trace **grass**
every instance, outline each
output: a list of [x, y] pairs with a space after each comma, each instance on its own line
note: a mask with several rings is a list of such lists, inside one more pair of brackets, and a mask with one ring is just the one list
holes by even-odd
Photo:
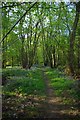
[[23, 69], [5, 69], [7, 70], [3, 70], [3, 75], [6, 76], [8, 80], [7, 79], [7, 84], [3, 86], [3, 93], [6, 94], [12, 95], [16, 95], [17, 93], [21, 94], [25, 95], [24, 94], [28, 95], [31, 94], [42, 95], [46, 94], [44, 92], [44, 87], [45, 89], [43, 81], [41, 74], [41, 71], [38, 69], [34, 71], [30, 71], [32, 70], [28, 71]]
[[[42, 74], [42, 70], [41, 68], [31, 69], [33, 70], [28, 70], [17, 68], [6, 68], [8, 69], [3, 69], [3, 76], [5, 76], [6, 80], [5, 84], [2, 86], [3, 98], [3, 111], [2, 113], [3, 119], [9, 119], [14, 118], [14, 119], [18, 118], [22, 119], [29, 118], [44, 116], [44, 112], [39, 112], [40, 109], [41, 111], [45, 102], [46, 97], [45, 88], [45, 84], [43, 79], [44, 79]], [[62, 97], [63, 103], [66, 104], [71, 104], [76, 101], [76, 100], [80, 98], [79, 96], [79, 92], [75, 89], [75, 80], [71, 79], [68, 77], [63, 73], [56, 69], [44, 68], [45, 70], [45, 72], [48, 77], [50, 81], [50, 85], [54, 90], [55, 94], [60, 97]]]
[[70, 102], [70, 104], [74, 102], [79, 100], [80, 99], [80, 95], [79, 94], [78, 89], [76, 89], [77, 87], [75, 83], [76, 83], [74, 79], [70, 78], [70, 77], [65, 75], [65, 74], [61, 72], [57, 69], [47, 69], [49, 70], [45, 73], [48, 75], [50, 82], [50, 86], [53, 88], [56, 95], [62, 97], [64, 105], [65, 104], [69, 104]]
[[7, 68], [2, 70], [2, 74], [8, 77], [9, 76], [23, 76], [27, 77], [28, 71], [24, 69], [16, 68]]
[[34, 70], [27, 70], [14, 68], [10, 69], [12, 68], [6, 68], [8, 69], [3, 69], [3, 73], [1, 74], [6, 77], [6, 81], [2, 88], [3, 94], [3, 119], [7, 119], [16, 118], [14, 119], [21, 117], [23, 118], [21, 119], [25, 119], [26, 117], [30, 117], [39, 116], [40, 113], [38, 111], [39, 107], [41, 106], [42, 102], [45, 98], [45, 87], [44, 82], [42, 76], [42, 71], [38, 68]]

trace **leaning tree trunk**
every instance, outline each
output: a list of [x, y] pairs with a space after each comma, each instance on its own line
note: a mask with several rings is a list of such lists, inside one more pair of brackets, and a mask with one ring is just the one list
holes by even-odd
[[72, 30], [70, 34], [70, 42], [69, 55], [69, 63], [70, 71], [72, 74], [73, 76], [74, 74], [74, 44], [76, 33], [76, 31], [79, 19], [80, 9], [80, 2], [76, 3], [76, 13], [75, 20], [74, 21]]

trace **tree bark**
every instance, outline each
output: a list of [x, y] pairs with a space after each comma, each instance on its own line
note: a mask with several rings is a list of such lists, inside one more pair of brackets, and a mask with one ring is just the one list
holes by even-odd
[[79, 43], [78, 48], [78, 71], [80, 71], [80, 35], [78, 38]]
[[73, 76], [74, 74], [74, 45], [76, 33], [76, 31], [79, 19], [80, 9], [80, 2], [76, 3], [76, 13], [75, 20], [74, 21], [72, 30], [70, 34], [70, 41], [69, 54], [69, 65], [70, 71], [72, 74]]

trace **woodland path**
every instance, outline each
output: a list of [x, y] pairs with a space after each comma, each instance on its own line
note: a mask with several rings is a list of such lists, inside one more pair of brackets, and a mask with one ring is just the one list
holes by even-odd
[[56, 96], [54, 92], [54, 88], [51, 87], [49, 81], [49, 79], [45, 72], [47, 71], [44, 69], [42, 71], [43, 79], [45, 83], [45, 87], [46, 95], [47, 96], [46, 99], [46, 103], [44, 107], [45, 107], [45, 115], [44, 116], [46, 117], [43, 117], [48, 119], [52, 118], [54, 120], [58, 119], [61, 120], [79, 120], [79, 118], [78, 118], [75, 116], [74, 116], [67, 114], [64, 113], [65, 110], [70, 110], [72, 106], [68, 105], [64, 105], [62, 102], [60, 97]]
[[[55, 94], [55, 90], [54, 85], [52, 88], [50, 84], [51, 79], [49, 78], [49, 74], [46, 73], [49, 72], [48, 69], [44, 68], [40, 68], [38, 71], [34, 70], [35, 71], [29, 71], [31, 74], [31, 72], [33, 73], [31, 77], [32, 78], [31, 80], [34, 82], [33, 80], [38, 80], [36, 79], [42, 80], [42, 84], [44, 84], [43, 87], [44, 85], [43, 96], [42, 93], [38, 96], [38, 94], [27, 95], [23, 95], [19, 93], [18, 93], [15, 95], [8, 95], [6, 94], [2, 97], [4, 97], [3, 102], [3, 119], [1, 120], [11, 120], [13, 117], [16, 120], [28, 120], [28, 118], [35, 119], [44, 120], [42, 119], [48, 120], [52, 119], [53, 120], [80, 120], [80, 110], [78, 113], [78, 107], [71, 103], [69, 104], [64, 104], [63, 99], [62, 97]], [[20, 83], [19, 77], [21, 80], [21, 77], [22, 76], [18, 76], [18, 72], [16, 77], [14, 76], [12, 77], [18, 79], [19, 82], [15, 84], [16, 85], [21, 84], [20, 88], [21, 87], [23, 89], [25, 88], [25, 84], [22, 84], [23, 82]], [[52, 78], [56, 79], [54, 72], [56, 70], [53, 70], [52, 73], [53, 74]], [[34, 83], [36, 84], [32, 84], [32, 85], [30, 88], [34, 88], [34, 86], [33, 85], [38, 84], [37, 85], [40, 83]], [[58, 75], [57, 77], [61, 77], [62, 80], [62, 74], [60, 74], [59, 76], [57, 72], [56, 74]], [[14, 82], [10, 82], [10, 86], [12, 85], [14, 87]], [[64, 97], [66, 96], [66, 92], [63, 96]], [[27, 77], [25, 76], [25, 80], [27, 80]], [[41, 85], [40, 90], [42, 90], [42, 86]], [[71, 96], [69, 95], [70, 98], [71, 100]], [[38, 74], [36, 73], [41, 72]], [[22, 81], [24, 78], [24, 77], [22, 77], [23, 78]], [[60, 84], [62, 84], [61, 81]], [[28, 84], [27, 82], [26, 86]], [[77, 112], [78, 114], [75, 113]], [[26, 72], [25, 70], [24, 72]], [[21, 74], [20, 72], [19, 74]], [[31, 75], [30, 73], [29, 75]], [[30, 80], [30, 78], [28, 79]], [[51, 74], [50, 75], [51, 77]], [[17, 89], [17, 86], [16, 87]]]

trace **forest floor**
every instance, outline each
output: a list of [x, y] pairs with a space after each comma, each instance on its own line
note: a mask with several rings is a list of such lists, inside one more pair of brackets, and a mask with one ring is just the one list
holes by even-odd
[[5, 77], [5, 73], [8, 77], [7, 78], [7, 84], [4, 84], [3, 87], [3, 103], [2, 120], [13, 120], [11, 119], [28, 120], [29, 118], [36, 119], [50, 119], [52, 118], [54, 120], [58, 119], [61, 120], [80, 120], [79, 98], [79, 95], [77, 90], [75, 86], [77, 86], [75, 80], [68, 76], [68, 77], [64, 74], [61, 72], [55, 69], [45, 68], [39, 68], [38, 70], [34, 69], [29, 71], [25, 70], [19, 70], [21, 69], [15, 70], [4, 70], [3, 72]]
[[[47, 71], [43, 70], [43, 77], [45, 82], [45, 86], [47, 87], [45, 87], [47, 98], [46, 96], [46, 100], [47, 102], [45, 111], [46, 113], [45, 117], [48, 118], [53, 118], [55, 120], [56, 119], [63, 120], [67, 119], [68, 120], [80, 119], [78, 115], [79, 115], [78, 106], [76, 105], [70, 104], [66, 104], [63, 102], [61, 97], [56, 95], [54, 91], [55, 91], [54, 87], [51, 87], [50, 85], [50, 81], [47, 75], [46, 76], [46, 72]], [[66, 95], [63, 96], [64, 98], [65, 96]], [[69, 94], [68, 97], [70, 97]], [[64, 93], [66, 94], [66, 92]]]

